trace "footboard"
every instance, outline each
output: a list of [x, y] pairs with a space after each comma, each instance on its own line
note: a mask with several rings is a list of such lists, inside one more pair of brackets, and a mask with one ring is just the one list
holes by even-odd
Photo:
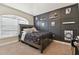
[[41, 48], [41, 52], [42, 54], [44, 50], [52, 41], [52, 39], [47, 38], [40, 41], [42, 42], [40, 43], [41, 47], [40, 50]]
[[23, 37], [18, 40], [29, 45], [37, 48], [41, 50], [41, 53], [43, 53], [44, 49], [52, 42], [52, 38], [53, 38], [51, 33], [46, 33], [42, 32], [44, 33], [40, 32], [35, 32], [31, 33], [28, 33], [24, 35], [23, 36]]

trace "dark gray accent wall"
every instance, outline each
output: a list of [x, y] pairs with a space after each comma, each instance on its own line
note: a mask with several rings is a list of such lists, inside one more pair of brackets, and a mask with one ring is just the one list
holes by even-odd
[[[39, 15], [38, 15], [34, 17], [35, 19], [34, 20], [34, 24], [36, 28], [40, 31], [47, 31], [51, 32], [55, 34], [55, 38], [56, 40], [65, 41], [64, 38], [64, 30], [73, 30], [74, 32], [74, 37], [78, 35], [79, 35], [79, 8], [78, 4], [73, 4], [75, 5], [72, 5], [65, 7], [52, 11]], [[61, 24], [64, 22], [76, 22], [72, 24]], [[41, 25], [44, 23], [44, 26]], [[52, 22], [53, 25], [51, 25]]]

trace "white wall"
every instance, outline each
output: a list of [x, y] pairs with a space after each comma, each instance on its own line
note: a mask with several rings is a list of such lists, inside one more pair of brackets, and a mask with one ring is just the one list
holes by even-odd
[[33, 15], [27, 14], [29, 13], [25, 13], [16, 9], [12, 8], [9, 7], [4, 5], [0, 4], [0, 15], [14, 15], [25, 18], [26, 19], [31, 23], [28, 24], [33, 25], [34, 24], [33, 19]]

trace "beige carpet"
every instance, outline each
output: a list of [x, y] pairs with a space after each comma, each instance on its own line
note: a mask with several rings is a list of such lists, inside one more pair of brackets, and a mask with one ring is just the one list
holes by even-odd
[[68, 45], [62, 44], [55, 42], [53, 42], [45, 49], [43, 54], [40, 53], [40, 50], [34, 48], [20, 42], [16, 42], [14, 43], [2, 46], [0, 46], [0, 54], [3, 55], [71, 55], [72, 54], [71, 51], [71, 47]]

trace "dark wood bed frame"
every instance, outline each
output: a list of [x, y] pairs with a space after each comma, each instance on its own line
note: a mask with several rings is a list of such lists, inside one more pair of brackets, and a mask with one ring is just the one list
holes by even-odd
[[22, 34], [21, 31], [23, 31], [24, 28], [32, 28], [34, 26], [30, 25], [26, 25], [20, 24], [20, 31], [19, 38], [19, 42], [21, 42], [29, 45], [42, 51], [40, 52], [43, 53], [44, 49], [53, 41], [51, 37], [49, 40], [49, 38], [43, 39], [41, 39], [41, 41], [40, 45], [34, 43], [27, 40], [26, 42], [25, 42], [20, 39]]
[[43, 52], [48, 45], [52, 42], [52, 39], [43, 39], [45, 40], [41, 40], [41, 44], [39, 45], [36, 44], [29, 41], [23, 42], [25, 41], [19, 40], [19, 42], [21, 42], [28, 45], [37, 49], [41, 50], [41, 53], [43, 53]]

